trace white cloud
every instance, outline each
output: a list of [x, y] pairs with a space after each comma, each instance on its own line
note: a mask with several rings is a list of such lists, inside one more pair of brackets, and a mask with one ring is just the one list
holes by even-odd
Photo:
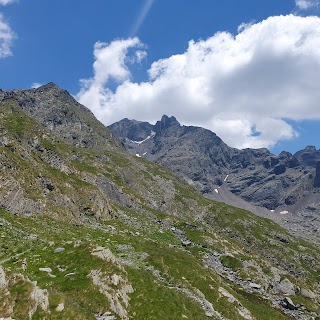
[[38, 88], [42, 86], [43, 86], [43, 84], [35, 82], [36, 83], [32, 83], [31, 88], [34, 89]]
[[295, 3], [296, 3], [296, 7], [300, 9], [301, 10], [306, 10], [319, 6], [319, 1], [317, 0], [296, 0]]
[[4, 58], [12, 55], [11, 48], [13, 40], [15, 37], [15, 35], [6, 21], [2, 13], [0, 13], [0, 58]]
[[[141, 120], [156, 121], [164, 114], [173, 115], [183, 123], [203, 126], [215, 132], [229, 145], [240, 148], [249, 147], [271, 147], [281, 140], [294, 138], [297, 134], [286, 120], [320, 119], [320, 17], [301, 17], [289, 15], [271, 17], [257, 24], [242, 25], [236, 37], [226, 32], [217, 33], [206, 40], [190, 41], [186, 52], [153, 62], [149, 70], [150, 81], [139, 83], [132, 82], [126, 57], [129, 49], [140, 50], [141, 43], [137, 38], [115, 41], [109, 44], [95, 44], [94, 78], [82, 81], [81, 92], [76, 96], [80, 102], [88, 106], [102, 122], [108, 125], [125, 117]], [[121, 82], [113, 93], [108, 87], [108, 82], [111, 78]]]
[[14, 0], [0, 0], [0, 5], [7, 5], [12, 3], [16, 1]]
[[137, 35], [147, 16], [153, 5], [154, 1], [155, 0], [145, 0], [145, 2], [139, 15], [133, 26], [131, 33], [134, 37], [135, 36]]
[[[95, 61], [93, 66], [94, 72], [94, 77], [89, 79], [83, 79], [80, 81], [81, 85], [81, 89], [76, 98], [83, 104], [89, 107], [99, 119], [112, 118], [114, 113], [115, 112], [110, 104], [112, 100], [113, 94], [111, 90], [105, 87], [109, 80], [114, 80], [119, 82], [128, 81], [130, 77], [130, 72], [125, 64], [129, 63], [140, 62], [146, 54], [141, 48], [143, 45], [137, 37], [124, 40], [116, 40], [109, 44], [100, 42], [97, 42], [94, 47], [94, 55]], [[133, 55], [128, 56], [128, 51], [133, 48], [136, 49]]]

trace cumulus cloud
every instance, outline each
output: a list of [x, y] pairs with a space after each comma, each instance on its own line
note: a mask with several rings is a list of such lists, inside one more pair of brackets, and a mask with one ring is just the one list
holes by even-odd
[[14, 33], [11, 29], [8, 23], [6, 22], [4, 17], [2, 13], [0, 13], [0, 58], [4, 58], [12, 55], [11, 47], [12, 45], [13, 39], [15, 38], [15, 34]]
[[[81, 89], [76, 98], [83, 104], [89, 107], [98, 118], [106, 120], [113, 118], [117, 108], [112, 106], [111, 103], [114, 93], [106, 86], [110, 79], [121, 83], [130, 79], [130, 72], [127, 66], [127, 64], [139, 62], [145, 57], [146, 53], [142, 50], [143, 46], [139, 39], [135, 37], [135, 38], [124, 39], [116, 40], [109, 44], [107, 43], [97, 42], [94, 47], [94, 57], [95, 61], [93, 66], [94, 72], [94, 77], [92, 78], [80, 80], [81, 85]], [[128, 55], [129, 49], [135, 49], [132, 55]]]
[[44, 85], [41, 83], [35, 82], [33, 83], [32, 83], [31, 87], [32, 89], [36, 89]]
[[[298, 135], [287, 120], [320, 119], [319, 103], [320, 99], [320, 17], [301, 17], [289, 15], [271, 17], [258, 23], [241, 26], [235, 36], [227, 32], [220, 32], [205, 40], [190, 41], [186, 52], [156, 61], [149, 68], [149, 81], [139, 83], [132, 81], [128, 65], [128, 50], [141, 50], [141, 42], [136, 38], [115, 41], [109, 44], [99, 43], [94, 46], [94, 77], [81, 82], [81, 90], [77, 96], [78, 100], [89, 107], [104, 124], [108, 125], [125, 117], [154, 122], [164, 114], [176, 116], [182, 123], [203, 126], [215, 132], [229, 145], [240, 148], [251, 147], [272, 147], [279, 141], [293, 138]], [[114, 92], [107, 87], [110, 79], [120, 81]], [[135, 54], [130, 52], [131, 58]]]
[[14, 0], [0, 0], [0, 5], [7, 5], [12, 3], [16, 1]]
[[319, 6], [319, 1], [317, 0], [296, 0], [295, 3], [296, 3], [296, 7], [300, 9], [301, 10], [306, 10]]

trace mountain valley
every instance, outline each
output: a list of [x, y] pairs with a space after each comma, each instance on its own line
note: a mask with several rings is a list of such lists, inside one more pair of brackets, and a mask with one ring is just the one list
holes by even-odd
[[[112, 126], [110, 130], [100, 123], [88, 109], [77, 102], [70, 94], [53, 83], [38, 88], [27, 90], [0, 91], [0, 319], [82, 319], [105, 320], [128, 319], [211, 319], [250, 320], [289, 319], [314, 320], [320, 318], [320, 250], [317, 244], [318, 229], [318, 194], [320, 170], [317, 150], [309, 148], [295, 156], [285, 153], [275, 156], [265, 150], [236, 150], [227, 146], [213, 133], [205, 129], [181, 126], [175, 118], [164, 117], [155, 125], [126, 120]], [[301, 231], [308, 230], [303, 240], [261, 214], [270, 215], [286, 208], [300, 221]], [[258, 210], [260, 216], [244, 209]]]

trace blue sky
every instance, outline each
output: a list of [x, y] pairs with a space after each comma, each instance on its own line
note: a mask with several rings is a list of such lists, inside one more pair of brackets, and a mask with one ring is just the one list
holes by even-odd
[[[275, 153], [285, 150], [293, 152], [312, 144], [319, 148], [320, 114], [314, 101], [302, 93], [312, 95], [318, 91], [317, 56], [317, 42], [320, 38], [318, 23], [319, 1], [295, 0], [227, 0], [223, 1], [207, 0], [96, 0], [86, 1], [0, 0], [0, 89], [29, 88], [35, 83], [44, 84], [53, 81], [70, 92], [93, 111], [100, 120], [107, 124], [125, 117], [151, 121], [155, 121], [164, 113], [175, 116], [183, 123], [204, 126], [216, 132], [229, 144], [238, 147], [268, 147]], [[308, 39], [293, 53], [297, 47], [288, 46], [283, 48], [282, 44], [295, 40]], [[281, 84], [276, 84], [275, 97], [270, 98], [273, 83], [281, 77]], [[292, 101], [284, 99], [292, 94]], [[282, 39], [281, 29], [287, 36]], [[224, 59], [232, 50], [232, 54], [228, 59]], [[218, 32], [223, 32], [223, 36], [216, 36]], [[257, 48], [251, 52], [249, 46]], [[243, 62], [249, 54], [249, 61]], [[277, 96], [280, 102], [277, 107]]]

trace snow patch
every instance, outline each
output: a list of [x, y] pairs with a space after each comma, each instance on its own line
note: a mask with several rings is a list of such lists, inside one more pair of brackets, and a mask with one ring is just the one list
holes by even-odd
[[141, 157], [140, 154], [136, 154], [137, 157]]
[[156, 133], [153, 131], [151, 131], [151, 135], [150, 135], [146, 138], [143, 140], [139, 141], [135, 141], [128, 139], [126, 139], [133, 143], [137, 144], [141, 144], [146, 141], [155, 136]]
[[214, 189], [214, 190], [218, 195], [219, 191], [218, 189]]
[[148, 153], [146, 152], [142, 154], [144, 155], [142, 156], [144, 156]]
[[229, 176], [230, 175], [227, 175], [224, 180], [224, 181], [228, 181], [227, 180]]
[[284, 215], [290, 213], [287, 211], [281, 211], [280, 214]]

